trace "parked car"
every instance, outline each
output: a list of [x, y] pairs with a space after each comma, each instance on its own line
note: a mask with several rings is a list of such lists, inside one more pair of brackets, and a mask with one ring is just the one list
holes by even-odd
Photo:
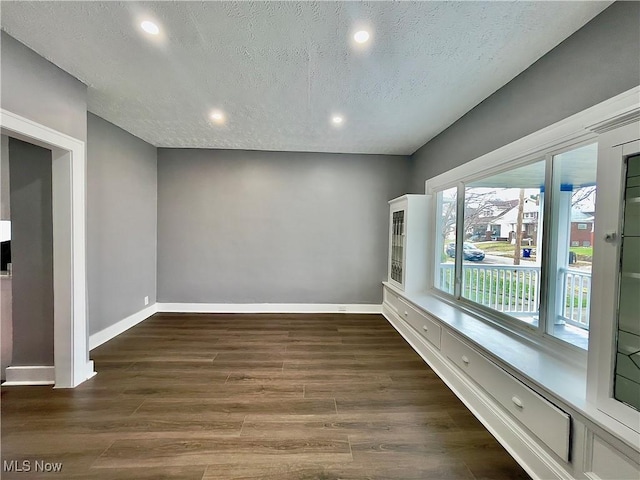
[[[463, 256], [464, 260], [475, 261], [480, 261], [484, 260], [485, 256], [485, 252], [477, 247], [472, 243], [464, 242], [463, 247]], [[447, 244], [446, 253], [449, 257], [454, 258], [455, 256], [455, 243], [452, 242]]]

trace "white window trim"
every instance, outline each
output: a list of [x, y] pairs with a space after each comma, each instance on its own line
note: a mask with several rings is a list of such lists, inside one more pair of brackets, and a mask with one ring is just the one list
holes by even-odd
[[[599, 132], [595, 127], [588, 126], [600, 125], [615, 118], [619, 119], [632, 118], [640, 111], [640, 85], [621, 94], [475, 159], [430, 179], [425, 182], [425, 193], [433, 197], [428, 220], [430, 234], [429, 245], [434, 245], [437, 228], [437, 218], [435, 193], [450, 188], [458, 187], [459, 195], [461, 184], [531, 163], [537, 160], [548, 159], [551, 153], [557, 154], [580, 145], [598, 141]], [[582, 363], [586, 361], [587, 352], [545, 333], [526, 325], [519, 325], [510, 318], [506, 323], [499, 312], [487, 311], [473, 303], [456, 299], [455, 304], [481, 318], [497, 325], [502, 328], [522, 334], [527, 338], [543, 347], [555, 344], [563, 346], [560, 353], [570, 361]], [[428, 283], [429, 293], [451, 302], [454, 298], [435, 287], [435, 254], [429, 254]], [[459, 297], [459, 289], [457, 284], [453, 297]], [[456, 269], [461, 268], [456, 260]], [[458, 219], [459, 225], [464, 219]], [[542, 277], [541, 284], [546, 280]], [[458, 197], [459, 202], [464, 200]]]
[[[568, 360], [583, 366], [586, 362], [586, 350], [558, 338], [549, 332], [548, 319], [554, 316], [548, 305], [539, 311], [539, 321], [537, 325], [521, 322], [509, 315], [463, 297], [460, 286], [462, 261], [457, 259], [462, 257], [461, 244], [456, 254], [455, 276], [456, 288], [453, 295], [434, 287], [437, 264], [433, 263], [429, 265], [430, 278], [428, 283], [431, 293], [450, 303], [454, 303], [468, 313], [525, 338], [541, 347], [554, 349], [559, 346], [564, 350]], [[539, 162], [545, 162], [545, 184], [550, 184], [551, 180], [552, 159], [555, 156], [580, 147], [597, 142], [597, 134], [582, 135], [580, 141], [568, 140], [543, 152], [536, 152], [524, 158], [504, 163], [489, 173], [481, 171], [472, 173], [458, 184], [459, 212], [464, 211], [464, 198], [465, 184], [513, 169]], [[547, 297], [547, 277], [550, 270], [551, 257], [546, 250], [551, 243], [549, 239], [551, 235], [551, 229], [547, 227], [543, 232], [543, 257], [540, 282], [541, 288], [540, 297]], [[550, 218], [554, 193], [550, 188], [546, 194], [544, 218]], [[433, 217], [430, 231], [437, 232], [437, 212], [434, 210], [430, 213]], [[457, 220], [457, 231], [463, 231], [464, 217]], [[432, 195], [436, 195], [438, 191], [432, 191]], [[433, 255], [429, 258], [434, 261]]]
[[588, 126], [604, 122], [610, 119], [630, 114], [639, 109], [640, 85], [612, 98], [504, 146], [430, 179], [425, 182], [425, 194], [430, 195], [437, 191], [457, 186], [459, 182], [468, 182], [480, 176], [484, 177], [499, 172], [507, 167], [513, 168], [531, 161], [537, 157], [542, 158], [547, 151], [565, 148], [577, 143], [597, 138], [597, 133], [588, 129]]
[[[622, 220], [622, 205], [624, 171], [620, 159], [637, 153], [640, 149], [640, 140], [632, 140], [639, 137], [638, 128], [640, 124], [636, 121], [635, 125], [603, 133], [603, 141], [599, 145], [599, 153], [607, 162], [607, 168], [603, 168], [602, 174], [616, 187], [611, 189], [607, 195], [599, 195], [596, 201], [596, 209], [613, 213], [600, 221], [595, 221], [594, 248], [598, 253], [594, 258], [594, 269], [603, 273], [595, 278], [592, 287], [597, 296], [592, 303], [592, 313], [602, 321], [594, 324], [592, 329], [593, 339], [590, 343], [588, 371], [592, 372], [587, 379], [587, 398], [589, 402], [596, 404], [598, 409], [640, 433], [640, 412], [614, 399], [613, 390], [616, 324], [615, 318], [609, 313], [617, 309], [619, 286], [618, 260], [620, 256], [620, 235]], [[617, 232], [617, 241], [609, 242], [604, 240], [605, 235], [611, 232]]]

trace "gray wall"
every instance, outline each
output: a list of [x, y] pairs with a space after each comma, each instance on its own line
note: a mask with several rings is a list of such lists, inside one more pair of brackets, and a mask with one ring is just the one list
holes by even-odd
[[89, 332], [93, 334], [144, 308], [143, 298], [148, 295], [151, 306], [156, 301], [157, 177], [157, 152], [156, 148], [97, 116], [88, 113], [87, 174], [87, 253], [88, 270]]
[[9, 163], [8, 144], [9, 138], [5, 135], [0, 135], [1, 142], [0, 143], [0, 220], [10, 220], [10, 198], [9, 191], [10, 193], [9, 182]]
[[[2, 275], [0, 278], [0, 378], [4, 381], [6, 377], [5, 372], [6, 367], [10, 366], [12, 357], [13, 339], [13, 332], [11, 306], [11, 277]], [[0, 220], [10, 220], [10, 193], [8, 136], [0, 135]]]
[[531, 67], [477, 106], [445, 131], [430, 141], [413, 155], [414, 167], [411, 189], [413, 193], [424, 193], [424, 181], [585, 109], [640, 84], [640, 2], [616, 2], [573, 35], [535, 63]]
[[12, 219], [12, 253], [13, 275], [12, 281], [13, 299], [13, 354], [12, 365], [53, 365], [53, 326], [53, 235], [52, 212], [52, 151], [14, 139], [9, 139], [11, 213]]
[[[86, 140], [87, 104], [86, 99], [87, 89], [84, 84], [40, 56], [4, 32], [0, 33], [0, 49], [2, 65], [0, 72], [1, 89], [0, 94], [0, 107], [81, 140]], [[53, 318], [48, 323], [41, 320], [53, 314], [48, 308], [51, 301], [49, 279], [38, 281], [19, 278], [20, 273], [15, 273], [12, 281], [14, 304], [14, 352], [13, 365], [53, 365]], [[34, 303], [31, 307], [37, 315], [31, 324], [20, 321], [20, 299], [25, 295], [32, 295]], [[12, 244], [17, 245], [18, 253], [13, 255], [20, 255], [20, 233], [14, 233]], [[40, 266], [40, 270], [43, 275], [50, 275], [49, 266]], [[12, 228], [17, 230], [15, 212], [12, 210], [13, 221]], [[14, 262], [14, 271], [18, 272], [20, 260]], [[42, 262], [46, 259], [45, 251], [39, 253]], [[49, 155], [47, 168], [50, 176], [51, 160]], [[38, 288], [38, 291], [31, 292], [31, 288]], [[26, 347], [27, 338], [31, 343]]]
[[232, 303], [381, 303], [381, 281], [386, 278], [386, 263], [388, 242], [388, 200], [405, 192], [408, 172], [408, 158], [400, 156], [323, 154], [185, 149], [158, 149], [158, 302]]
[[0, 99], [2, 108], [84, 141], [86, 137], [86, 99], [87, 89], [85, 85], [70, 75], [46, 60], [2, 30], [1, 35], [1, 56], [2, 66], [0, 70], [1, 82], [1, 94]]

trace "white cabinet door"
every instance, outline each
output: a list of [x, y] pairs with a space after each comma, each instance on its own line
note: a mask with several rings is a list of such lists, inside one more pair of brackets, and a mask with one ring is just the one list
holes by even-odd
[[640, 198], [640, 165], [637, 157], [640, 153], [640, 122], [637, 121], [600, 134], [599, 143], [597, 212], [608, 212], [596, 218], [594, 237], [593, 290], [591, 316], [594, 320], [591, 324], [589, 360], [589, 395], [599, 409], [635, 431], [640, 433], [640, 402], [634, 400], [640, 393], [640, 371], [632, 355], [640, 349], [640, 319], [638, 298], [640, 287], [640, 247], [638, 205]]
[[388, 272], [388, 280], [391, 285], [405, 292], [411, 292], [426, 290], [427, 268], [426, 253], [427, 223], [427, 197], [423, 195], [412, 195], [402, 196], [390, 201], [389, 255]]

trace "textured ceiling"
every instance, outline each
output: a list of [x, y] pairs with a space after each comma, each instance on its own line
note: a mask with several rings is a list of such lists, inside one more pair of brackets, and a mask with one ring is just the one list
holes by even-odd
[[[88, 85], [88, 110], [156, 146], [332, 152], [410, 154], [496, 90], [501, 87], [608, 6], [610, 2], [265, 2], [2, 2], [1, 27], [11, 35]], [[152, 39], [138, 28], [144, 18], [154, 19], [161, 27], [161, 35]], [[364, 26], [371, 31], [371, 39], [364, 48], [351, 41], [353, 33]], [[208, 116], [213, 108], [223, 109], [228, 119], [224, 125], [213, 125]], [[332, 125], [329, 118], [338, 112], [346, 119], [339, 128]]]

